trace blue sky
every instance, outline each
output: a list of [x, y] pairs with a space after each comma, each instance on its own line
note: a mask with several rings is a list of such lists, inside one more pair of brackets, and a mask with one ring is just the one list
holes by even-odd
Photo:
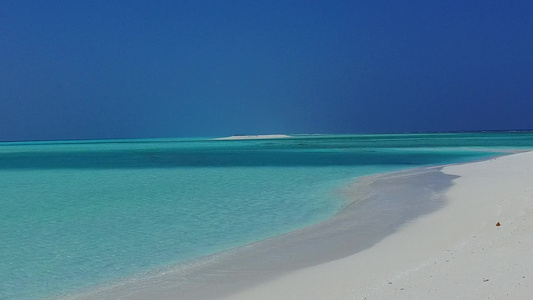
[[199, 1], [5, 1], [0, 2], [0, 141], [33, 140], [221, 136], [237, 134], [296, 133], [362, 133], [431, 131], [533, 129], [533, 1], [379, 1]]

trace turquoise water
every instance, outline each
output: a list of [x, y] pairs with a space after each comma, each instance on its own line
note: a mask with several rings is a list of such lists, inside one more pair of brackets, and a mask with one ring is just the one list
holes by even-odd
[[533, 133], [477, 133], [464, 134], [355, 135], [351, 136], [298, 136], [294, 138], [274, 140], [220, 141], [196, 139], [180, 140], [134, 140], [19, 143], [0, 143], [0, 299], [38, 299], [66, 293], [203, 256], [273, 236], [324, 220], [338, 212], [347, 202], [339, 191], [343, 186], [359, 176], [421, 166], [462, 162], [486, 158], [513, 149], [533, 149]]

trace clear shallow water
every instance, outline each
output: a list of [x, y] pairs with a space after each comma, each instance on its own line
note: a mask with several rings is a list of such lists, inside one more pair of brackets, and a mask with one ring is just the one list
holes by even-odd
[[63, 293], [206, 255], [276, 235], [324, 220], [339, 211], [346, 203], [338, 189], [358, 176], [426, 165], [460, 162], [481, 159], [497, 154], [494, 149], [533, 148], [533, 133], [478, 134], [365, 135], [349, 136], [300, 136], [293, 139], [242, 141], [174, 140], [152, 140], [16, 143], [0, 143], [0, 299], [37, 299]]

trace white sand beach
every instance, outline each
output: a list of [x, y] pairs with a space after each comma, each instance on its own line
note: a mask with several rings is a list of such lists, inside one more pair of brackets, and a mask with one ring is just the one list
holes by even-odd
[[353, 192], [357, 193], [371, 182], [374, 196], [348, 207], [336, 216], [324, 222], [280, 236], [239, 248], [202, 260], [189, 271], [185, 269], [171, 269], [149, 276], [132, 279], [85, 293], [73, 295], [64, 299], [213, 299], [236, 300], [265, 299], [529, 299], [533, 291], [533, 152], [524, 152], [484, 161], [443, 167], [432, 167], [368, 177], [356, 182]]
[[273, 134], [269, 135], [237, 135], [228, 137], [216, 138], [213, 140], [241, 140], [260, 139], [274, 139], [287, 138], [291, 137], [289, 135], [281, 134]]
[[445, 167], [442, 171], [447, 174], [458, 175], [453, 184], [445, 193], [446, 203], [443, 208], [407, 223], [396, 232], [370, 248], [347, 257], [296, 271], [232, 295], [223, 299], [441, 299], [531, 299], [533, 289], [533, 152], [526, 152], [480, 162]]

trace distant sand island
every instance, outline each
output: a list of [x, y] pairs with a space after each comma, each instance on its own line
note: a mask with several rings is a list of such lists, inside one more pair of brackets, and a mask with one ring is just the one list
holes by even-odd
[[239, 140], [258, 139], [274, 139], [285, 138], [289, 138], [292, 136], [281, 134], [273, 134], [269, 135], [236, 135], [228, 137], [216, 138], [213, 140]]

